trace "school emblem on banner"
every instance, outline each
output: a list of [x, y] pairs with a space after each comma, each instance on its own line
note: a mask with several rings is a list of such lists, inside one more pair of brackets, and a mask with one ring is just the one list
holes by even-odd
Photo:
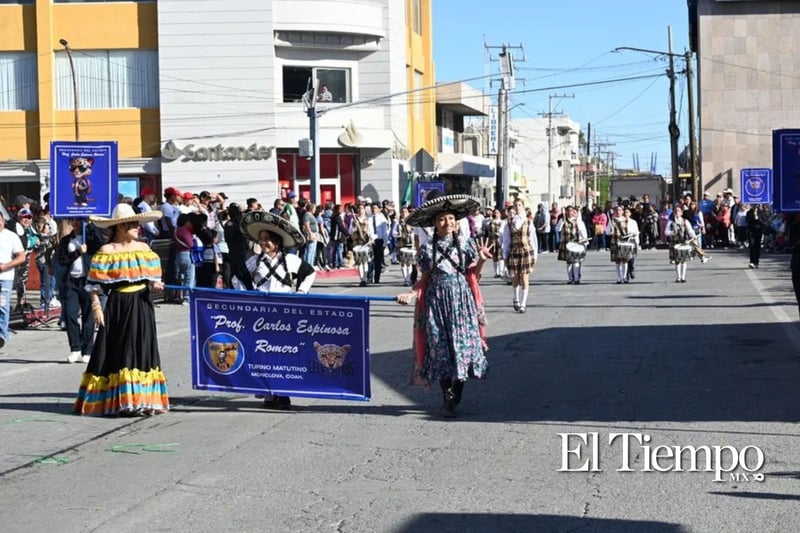
[[268, 392], [282, 395], [354, 400], [368, 400], [370, 396], [369, 342], [369, 304], [367, 300], [338, 299], [315, 297], [298, 297], [242, 292], [195, 289], [190, 294], [192, 384], [195, 389], [242, 392], [254, 394]]

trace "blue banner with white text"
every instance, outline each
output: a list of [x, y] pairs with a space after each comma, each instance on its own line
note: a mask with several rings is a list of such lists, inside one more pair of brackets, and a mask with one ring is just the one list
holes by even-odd
[[51, 192], [50, 203], [52, 216], [82, 218], [93, 215], [110, 217], [118, 201], [118, 145], [116, 141], [85, 142], [53, 141], [50, 145], [50, 160]]
[[190, 294], [192, 385], [194, 389], [240, 392], [256, 394], [266, 392], [289, 396], [352, 400], [366, 400], [370, 399], [369, 333], [369, 301], [361, 300], [266, 294], [249, 292], [194, 289]]
[[773, 182], [774, 208], [780, 212], [800, 212], [800, 129], [773, 130]]

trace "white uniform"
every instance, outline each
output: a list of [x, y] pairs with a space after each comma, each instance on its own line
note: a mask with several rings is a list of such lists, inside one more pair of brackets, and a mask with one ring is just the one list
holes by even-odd
[[[316, 271], [295, 254], [284, 254], [280, 253], [271, 259], [264, 254], [251, 256], [246, 262], [246, 267], [252, 278], [253, 290], [271, 293], [282, 293], [295, 292], [308, 293], [315, 279]], [[248, 287], [235, 276], [232, 281], [235, 289], [244, 290]], [[285, 269], [282, 257], [285, 258]]]

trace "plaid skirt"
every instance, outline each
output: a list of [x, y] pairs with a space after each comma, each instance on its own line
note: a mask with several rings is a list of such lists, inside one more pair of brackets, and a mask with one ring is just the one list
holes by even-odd
[[533, 251], [531, 250], [519, 249], [521, 250], [512, 250], [506, 264], [507, 269], [515, 273], [530, 273], [534, 267], [534, 260]]

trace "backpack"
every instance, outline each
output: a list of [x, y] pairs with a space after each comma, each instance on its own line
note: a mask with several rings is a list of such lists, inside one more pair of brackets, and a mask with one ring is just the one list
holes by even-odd
[[197, 235], [193, 235], [193, 245], [189, 252], [190, 252], [190, 258], [193, 265], [199, 265], [203, 263], [203, 259], [205, 248], [202, 242]]

